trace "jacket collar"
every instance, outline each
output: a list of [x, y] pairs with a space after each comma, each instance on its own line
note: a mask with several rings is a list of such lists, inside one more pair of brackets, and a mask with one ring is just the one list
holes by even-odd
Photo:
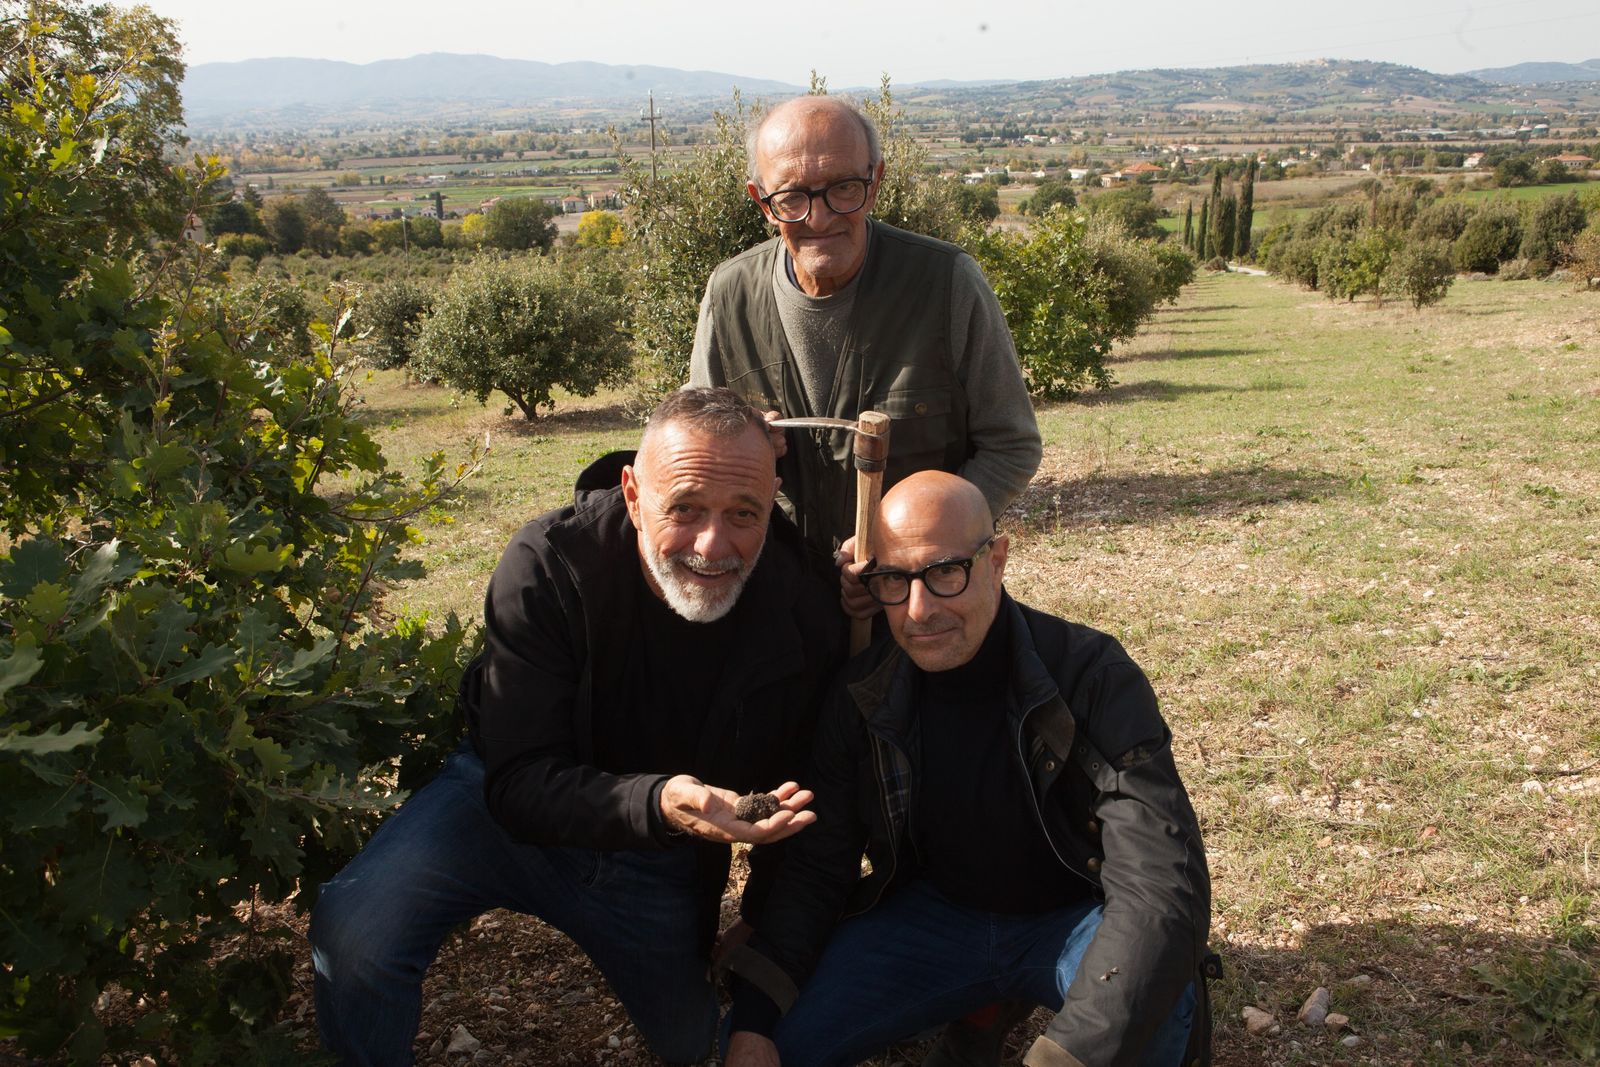
[[[1059, 756], [1065, 756], [1072, 743], [1074, 727], [1069, 709], [1055, 681], [1039, 655], [1027, 611], [1003, 589], [999, 611], [1008, 613], [1011, 625], [1010, 671], [1006, 683], [1008, 715], [1018, 729], [1026, 719]], [[887, 636], [865, 654], [866, 673], [846, 686], [871, 732], [901, 741], [908, 737], [915, 709], [909, 695], [920, 670], [892, 639]]]

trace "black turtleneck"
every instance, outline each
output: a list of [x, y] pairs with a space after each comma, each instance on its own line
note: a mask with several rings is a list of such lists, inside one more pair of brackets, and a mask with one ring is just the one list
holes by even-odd
[[1009, 617], [1003, 606], [979, 650], [968, 663], [944, 672], [919, 673], [914, 760], [919, 764], [910, 830], [922, 874], [953, 903], [988, 911], [1015, 914], [1036, 914], [1065, 906], [1087, 895], [1088, 885], [1063, 867], [1042, 830], [1018, 747], [1017, 730], [1008, 715], [1011, 642]]

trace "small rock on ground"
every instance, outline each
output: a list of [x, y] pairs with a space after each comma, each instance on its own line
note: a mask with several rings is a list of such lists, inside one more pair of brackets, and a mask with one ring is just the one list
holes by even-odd
[[1297, 1017], [1302, 1024], [1313, 1027], [1322, 1026], [1328, 1016], [1331, 1004], [1331, 994], [1326, 987], [1318, 987], [1306, 1000], [1299, 1011]]
[[1248, 1005], [1242, 1011], [1241, 1015], [1249, 1033], [1256, 1034], [1277, 1032], [1278, 1027], [1277, 1019], [1269, 1013]]
[[464, 1024], [458, 1024], [452, 1033], [446, 1052], [452, 1054], [469, 1054], [476, 1053], [481, 1047], [481, 1042], [468, 1030]]

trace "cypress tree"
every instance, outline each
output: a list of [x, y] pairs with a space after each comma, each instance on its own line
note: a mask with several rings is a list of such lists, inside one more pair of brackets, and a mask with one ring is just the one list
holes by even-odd
[[1203, 263], [1209, 260], [1209, 235], [1208, 214], [1210, 207], [1210, 198], [1202, 202], [1202, 208], [1196, 236], [1196, 251], [1198, 259]]
[[1193, 249], [1193, 209], [1192, 200], [1186, 202], [1186, 207], [1184, 219], [1182, 244], [1187, 249]]
[[1241, 260], [1247, 259], [1251, 250], [1251, 231], [1253, 223], [1253, 188], [1258, 168], [1257, 160], [1252, 158], [1249, 162], [1244, 176], [1239, 198], [1236, 232], [1234, 244], [1236, 255]]
[[1223, 198], [1215, 218], [1216, 240], [1216, 253], [1226, 260], [1233, 259], [1235, 248], [1234, 244], [1237, 221], [1238, 202], [1235, 196], [1228, 195]]
[[1208, 259], [1221, 255], [1220, 225], [1223, 194], [1223, 182], [1222, 165], [1219, 160], [1214, 166], [1212, 186], [1208, 201], [1209, 210], [1207, 214], [1208, 224], [1206, 239]]

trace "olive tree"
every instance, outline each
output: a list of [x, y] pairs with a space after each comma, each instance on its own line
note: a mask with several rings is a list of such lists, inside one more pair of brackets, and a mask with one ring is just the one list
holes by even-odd
[[619, 275], [583, 264], [570, 265], [545, 257], [526, 256], [506, 259], [483, 259], [457, 270], [419, 331], [415, 362], [424, 373], [485, 402], [492, 391], [502, 392], [530, 421], [538, 417], [540, 407], [552, 407], [557, 387], [583, 397], [593, 395], [601, 385], [616, 380], [627, 365], [626, 303], [620, 292]]
[[1193, 261], [1179, 248], [1157, 255], [1155, 242], [1130, 236], [1110, 213], [1087, 221], [1059, 204], [1041, 217], [1027, 233], [990, 229], [972, 234], [969, 246], [993, 287], [1009, 324], [1030, 392], [1047, 399], [1068, 398], [1089, 387], [1108, 388], [1112, 379], [1104, 361], [1116, 342], [1131, 338], [1163, 299], [1169, 299], [1193, 274]]
[[1410, 300], [1414, 308], [1419, 309], [1443, 300], [1455, 277], [1448, 243], [1442, 240], [1410, 238], [1392, 253], [1381, 285], [1384, 291]]

